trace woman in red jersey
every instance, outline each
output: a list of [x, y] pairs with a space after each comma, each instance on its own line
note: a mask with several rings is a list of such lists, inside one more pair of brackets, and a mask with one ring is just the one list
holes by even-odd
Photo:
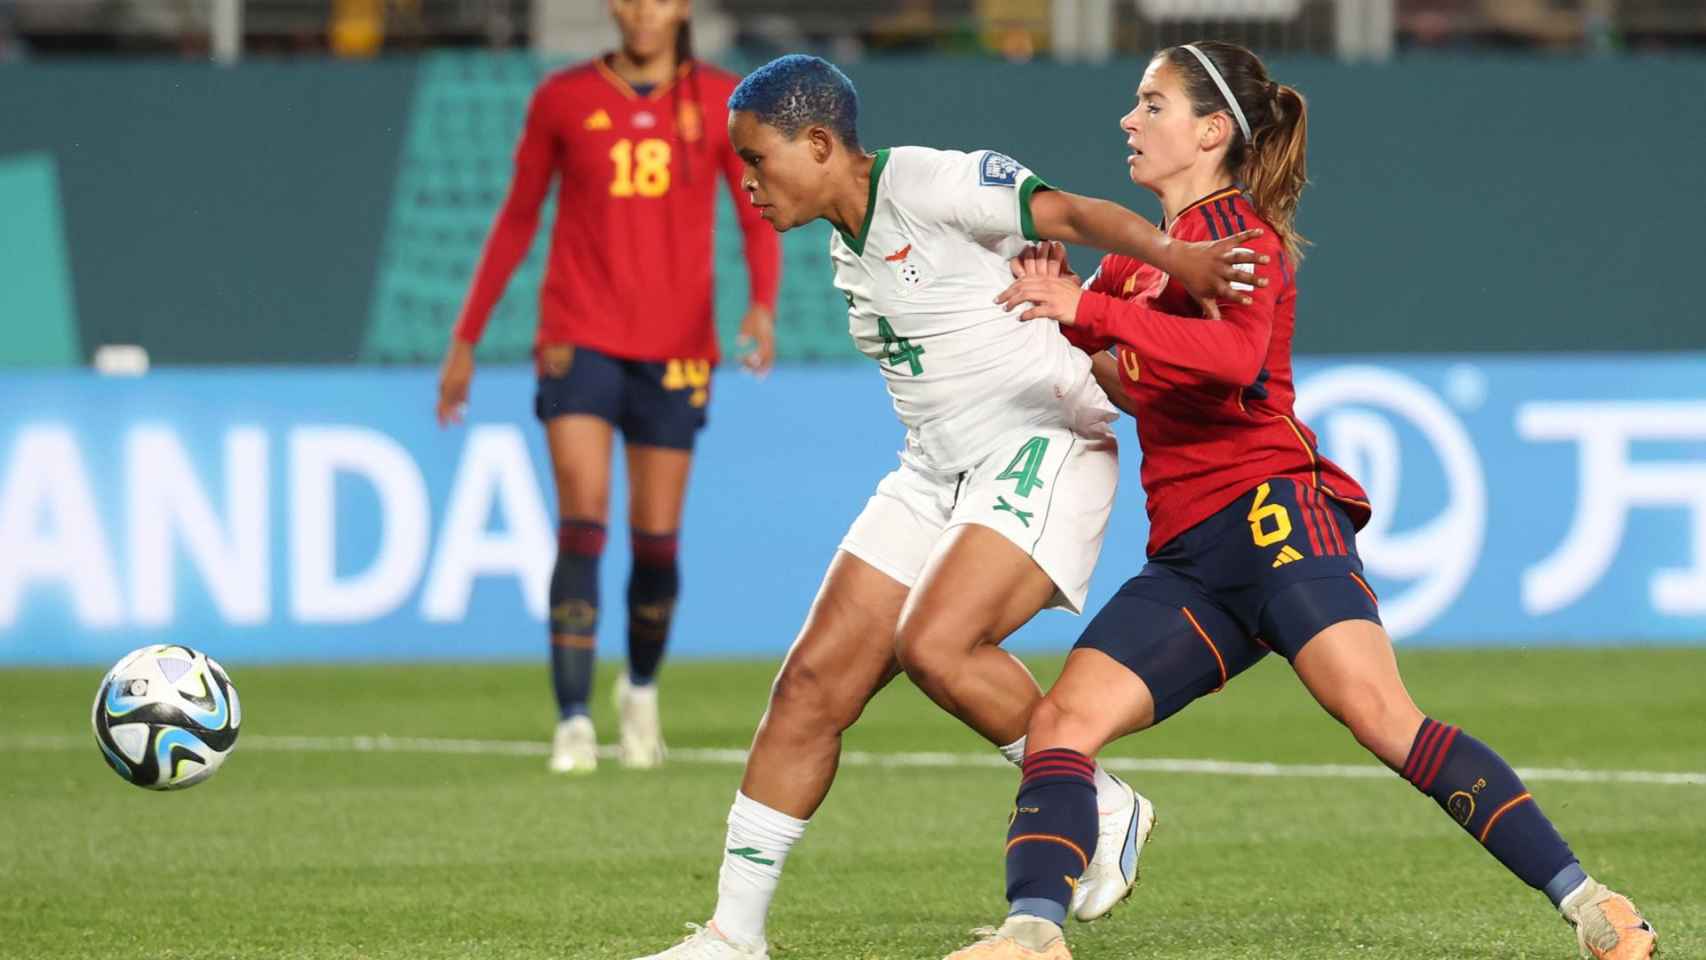
[[[624, 765], [654, 767], [663, 757], [654, 680], [668, 635], [678, 589], [677, 540], [695, 436], [704, 425], [718, 349], [713, 317], [713, 223], [718, 174], [738, 200], [742, 163], [728, 144], [726, 102], [739, 78], [693, 59], [689, 39], [690, 0], [609, 0], [622, 41], [618, 51], [550, 75], [533, 95], [517, 150], [513, 183], [494, 224], [443, 364], [437, 409], [441, 424], [459, 418], [473, 376], [473, 349], [511, 274], [528, 252], [553, 177], [560, 183], [535, 352], [539, 378], [535, 412], [546, 428], [560, 513], [559, 548], [550, 586], [550, 636], [554, 686], [560, 714], [549, 765], [554, 771], [587, 772], [596, 767], [596, 739], [588, 711], [599, 610], [598, 564], [605, 540], [614, 432], [624, 434], [634, 563], [627, 591], [629, 663], [616, 685]], [[773, 310], [779, 279], [779, 242], [748, 202], [736, 203], [749, 270], [751, 305], [741, 327], [747, 369], [762, 373], [773, 360]]]
[[1296, 300], [1296, 269], [1303, 242], [1293, 223], [1305, 176], [1306, 108], [1301, 94], [1270, 79], [1260, 59], [1240, 46], [1207, 42], [1165, 49], [1148, 64], [1133, 110], [1123, 118], [1131, 179], [1160, 198], [1169, 234], [1181, 240], [1208, 239], [1259, 226], [1265, 233], [1248, 246], [1271, 255], [1249, 305], [1225, 304], [1205, 315], [1170, 277], [1127, 258], [1109, 255], [1086, 287], [1065, 269], [1062, 249], [1034, 250], [1014, 266], [1019, 279], [1001, 297], [1007, 305], [1031, 304], [1022, 317], [1056, 319], [1078, 345], [1097, 353], [1098, 374], [1111, 398], [1136, 419], [1151, 532], [1147, 562], [1086, 627], [1057, 683], [1034, 710], [1007, 851], [1009, 917], [997, 933], [951, 956], [957, 960], [1068, 959], [1062, 929], [1078, 878], [1098, 841], [1092, 758], [1107, 742], [1155, 724], [1226, 683], [1272, 650], [1286, 657], [1307, 689], [1365, 748], [1435, 801], [1516, 876], [1548, 895], [1599, 960], [1633, 960], [1651, 955], [1655, 936], [1629, 900], [1591, 880], [1511, 768], [1492, 750], [1459, 729], [1424, 716], [1407, 693], [1357, 554], [1355, 537], [1371, 510], [1355, 480], [1318, 452], [1314, 435], [1294, 416], [1291, 350]]

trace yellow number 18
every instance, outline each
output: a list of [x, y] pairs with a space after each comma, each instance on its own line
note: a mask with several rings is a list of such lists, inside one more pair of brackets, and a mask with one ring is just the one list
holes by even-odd
[[625, 138], [618, 141], [610, 150], [610, 156], [615, 166], [615, 174], [610, 186], [610, 195], [624, 198], [637, 196], [651, 198], [662, 196], [669, 190], [671, 149], [667, 141], [655, 138], [642, 140], [637, 143]]

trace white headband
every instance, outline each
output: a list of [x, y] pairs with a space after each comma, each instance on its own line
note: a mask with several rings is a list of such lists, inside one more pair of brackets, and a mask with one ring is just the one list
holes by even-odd
[[1196, 57], [1220, 91], [1229, 107], [1230, 111], [1247, 141], [1251, 140], [1251, 129], [1237, 101], [1227, 83], [1208, 57], [1194, 45], [1186, 44], [1182, 47]]

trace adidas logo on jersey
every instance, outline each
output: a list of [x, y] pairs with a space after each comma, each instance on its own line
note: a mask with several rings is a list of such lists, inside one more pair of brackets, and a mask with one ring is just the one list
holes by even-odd
[[587, 117], [583, 124], [584, 129], [590, 131], [608, 130], [612, 129], [613, 125], [610, 115], [603, 109], [599, 109]]
[[1272, 564], [1272, 567], [1277, 568], [1286, 564], [1302, 559], [1302, 555], [1290, 545], [1286, 544], [1279, 552]]

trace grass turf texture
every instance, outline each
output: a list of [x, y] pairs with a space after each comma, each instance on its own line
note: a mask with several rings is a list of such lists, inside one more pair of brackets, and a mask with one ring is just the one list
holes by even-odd
[[[233, 668], [245, 708], [244, 743], [212, 782], [180, 794], [152, 794], [122, 783], [103, 764], [86, 722], [99, 670], [0, 671], [0, 745], [9, 742], [0, 787], [0, 956], [25, 958], [627, 958], [663, 948], [712, 909], [726, 809], [738, 781], [738, 766], [678, 763], [648, 774], [607, 766], [588, 779], [547, 774], [543, 756], [267, 750], [261, 736], [396, 736], [544, 740], [552, 720], [544, 665]], [[1161, 819], [1137, 895], [1106, 920], [1068, 931], [1078, 960], [1143, 956], [1223, 960], [1335, 958], [1572, 958], [1575, 938], [1540, 896], [1512, 879], [1432, 804], [1399, 780], [1138, 774], [1135, 784], [1157, 802]], [[938, 958], [1003, 913], [1001, 848], [1016, 777], [1012, 770], [848, 767], [791, 858], [770, 923], [777, 960]], [[1423, 709], [1463, 726], [1521, 766], [1706, 771], [1706, 650], [1406, 652], [1402, 666]], [[1706, 786], [1545, 782], [1532, 788], [1592, 873], [1639, 899], [1671, 957], [1706, 957]], [[1224, 692], [1111, 749], [1108, 755], [1312, 763], [1365, 763], [1356, 745], [1315, 706], [1282, 663], [1271, 657]], [[679, 663], [666, 667], [661, 698], [672, 746], [744, 747], [761, 710], [774, 663]], [[846, 740], [850, 750], [983, 752], [990, 749], [900, 681], [879, 697]], [[606, 743], [616, 731], [604, 668], [595, 715]], [[27, 735], [80, 738], [63, 746], [21, 746]], [[1060, 662], [1031, 660], [1046, 682]]]

